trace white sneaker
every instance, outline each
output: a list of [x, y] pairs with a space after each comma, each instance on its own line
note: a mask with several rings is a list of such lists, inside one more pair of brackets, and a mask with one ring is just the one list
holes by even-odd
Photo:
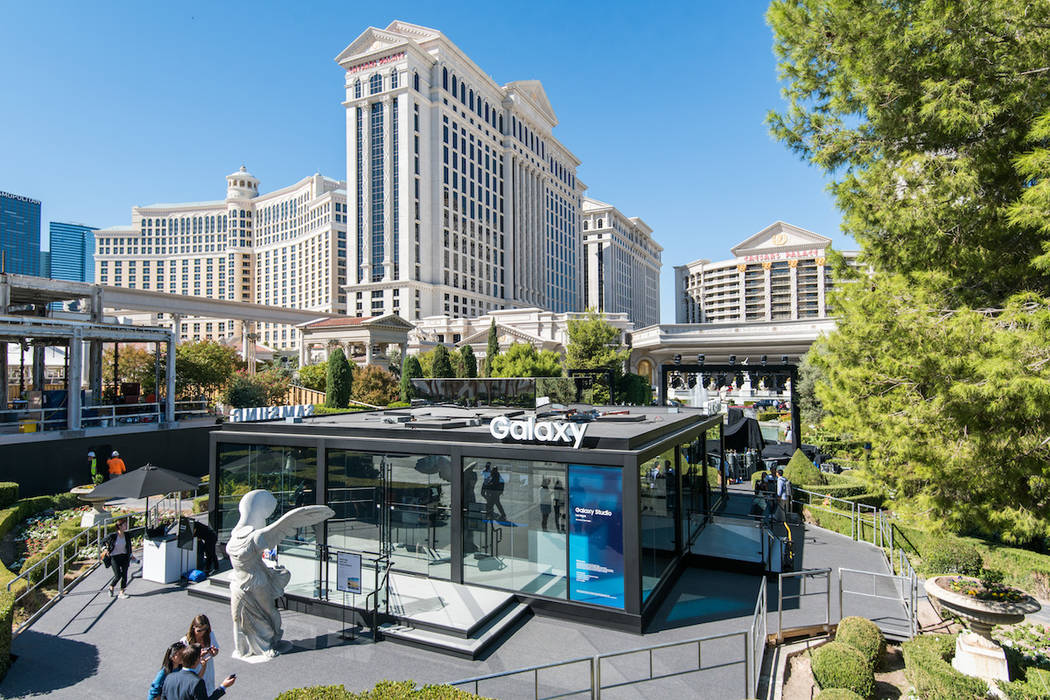
[[118, 597], [121, 599], [125, 600], [129, 598], [129, 596], [123, 591], [121, 591]]

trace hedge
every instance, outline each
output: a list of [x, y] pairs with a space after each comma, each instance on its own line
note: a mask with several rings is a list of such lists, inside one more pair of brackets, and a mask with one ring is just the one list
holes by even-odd
[[825, 482], [823, 475], [819, 470], [799, 448], [795, 452], [784, 469], [784, 476], [794, 485], [821, 484]]
[[1050, 671], [1039, 668], [1028, 668], [1025, 680], [1017, 680], [1010, 682], [997, 681], [997, 685], [1009, 700], [1045, 700], [1050, 698]]
[[7, 508], [16, 502], [18, 498], [19, 485], [15, 482], [0, 482], [0, 509]]
[[278, 695], [274, 700], [485, 700], [482, 697], [447, 685], [427, 685], [417, 689], [415, 681], [381, 681], [373, 689], [359, 693], [348, 692], [343, 685], [325, 686], [315, 686], [285, 691]]
[[873, 671], [863, 654], [851, 646], [839, 641], [832, 641], [820, 647], [813, 653], [811, 664], [814, 677], [822, 689], [841, 688], [850, 690], [864, 698], [873, 697], [875, 688], [875, 680]]
[[922, 635], [901, 645], [905, 663], [905, 675], [915, 688], [917, 696], [926, 700], [984, 700], [989, 692], [988, 686], [985, 681], [962, 674], [950, 665], [950, 660], [954, 653], [957, 635]]
[[863, 697], [847, 689], [833, 688], [821, 692], [817, 697], [817, 700], [863, 700]]
[[984, 566], [981, 554], [976, 547], [965, 542], [945, 539], [936, 542], [923, 552], [922, 556], [925, 569], [932, 573], [947, 574], [959, 574], [971, 576], [979, 576]]
[[14, 596], [5, 589], [0, 589], [0, 680], [3, 679], [11, 663], [11, 654]]
[[849, 645], [861, 652], [873, 670], [879, 667], [884, 656], [886, 647], [885, 639], [877, 626], [872, 621], [861, 617], [851, 616], [842, 619], [838, 624], [835, 636], [835, 640]]

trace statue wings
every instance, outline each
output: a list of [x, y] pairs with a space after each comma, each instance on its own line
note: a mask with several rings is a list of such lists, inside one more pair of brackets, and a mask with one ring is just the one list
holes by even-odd
[[273, 523], [256, 531], [254, 536], [257, 543], [264, 548], [269, 549], [275, 547], [289, 534], [300, 528], [316, 525], [333, 516], [336, 512], [327, 506], [319, 505], [310, 505], [296, 508], [286, 513]]

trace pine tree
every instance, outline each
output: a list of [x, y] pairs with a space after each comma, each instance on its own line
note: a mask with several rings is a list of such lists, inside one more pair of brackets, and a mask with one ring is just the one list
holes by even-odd
[[477, 378], [477, 361], [472, 348], [469, 344], [462, 346], [460, 353], [464, 370], [464, 374], [466, 378]]
[[447, 348], [443, 345], [438, 345], [434, 351], [434, 356], [432, 374], [433, 378], [454, 378], [455, 376]]
[[415, 391], [411, 383], [411, 379], [416, 378], [422, 378], [424, 374], [417, 356], [410, 355], [405, 358], [401, 373], [400, 388], [400, 397], [401, 401], [409, 402], [416, 396]]
[[337, 346], [329, 356], [327, 366], [326, 389], [325, 406], [332, 408], [348, 408], [352, 389], [352, 374], [350, 366], [342, 349]]
[[499, 353], [499, 349], [498, 336], [495, 321], [493, 318], [489, 331], [487, 342], [487, 348], [485, 362], [486, 369], [485, 374], [490, 377], [493, 376], [492, 368], [495, 360]]

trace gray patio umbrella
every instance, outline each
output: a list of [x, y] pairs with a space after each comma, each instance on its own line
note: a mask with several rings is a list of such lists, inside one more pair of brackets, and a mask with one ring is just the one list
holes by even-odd
[[104, 497], [108, 500], [118, 498], [146, 498], [147, 525], [149, 510], [148, 497], [175, 492], [179, 492], [178, 509], [181, 518], [181, 491], [197, 490], [201, 479], [148, 464], [144, 466], [126, 473], [97, 486], [90, 495], [94, 497]]
[[148, 464], [140, 468], [128, 472], [95, 487], [91, 493], [93, 497], [120, 498], [143, 498], [175, 492], [197, 490], [201, 479]]

